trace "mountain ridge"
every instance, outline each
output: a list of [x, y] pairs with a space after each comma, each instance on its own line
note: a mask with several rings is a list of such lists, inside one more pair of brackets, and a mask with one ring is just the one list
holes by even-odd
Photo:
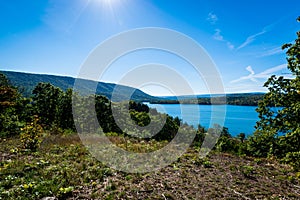
[[35, 86], [40, 82], [47, 82], [65, 91], [69, 88], [74, 88], [75, 79], [80, 84], [76, 84], [76, 90], [82, 94], [96, 94], [105, 96], [109, 99], [116, 102], [120, 101], [124, 101], [130, 99], [139, 102], [162, 103], [179, 103], [178, 100], [182, 100], [186, 103], [195, 103], [207, 105], [211, 103], [210, 100], [212, 98], [221, 98], [226, 96], [226, 104], [239, 105], [257, 105], [259, 100], [261, 100], [264, 94], [263, 92], [238, 93], [218, 94], [200, 94], [192, 95], [170, 96], [153, 96], [146, 93], [139, 89], [128, 86], [105, 82], [99, 82], [91, 80], [80, 79], [69, 76], [45, 74], [31, 73], [26, 72], [8, 71], [0, 70], [0, 72], [7, 76], [7, 77], [14, 86], [18, 88], [21, 94], [26, 97], [30, 97]]
[[[63, 76], [47, 74], [40, 74], [23, 72], [11, 71], [5, 71], [1, 70], [0, 73], [2, 73], [8, 78], [12, 85], [18, 88], [22, 95], [29, 98], [32, 94], [31, 93], [35, 86], [40, 82], [47, 82], [65, 91], [65, 90], [69, 88], [73, 88], [76, 78], [68, 76]], [[80, 82], [78, 89], [84, 94], [92, 94], [94, 93], [105, 96], [111, 100], [113, 93], [114, 101], [122, 101], [128, 99], [128, 95], [132, 94], [131, 99], [137, 101], [147, 101], [156, 100], [159, 98], [150, 95], [138, 89], [129, 86], [114, 84], [116, 83], [99, 82], [91, 80], [78, 79]], [[96, 91], [93, 91], [96, 83], [97, 85]], [[118, 88], [118, 92], [114, 92], [114, 88]]]

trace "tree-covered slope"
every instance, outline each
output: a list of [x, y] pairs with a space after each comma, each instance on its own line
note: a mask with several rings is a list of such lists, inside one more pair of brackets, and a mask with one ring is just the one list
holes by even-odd
[[[17, 87], [22, 94], [27, 97], [31, 96], [33, 88], [40, 82], [50, 83], [55, 86], [60, 88], [64, 91], [69, 88], [73, 88], [74, 83], [76, 78], [71, 77], [51, 75], [41, 74], [34, 74], [21, 72], [5, 71], [0, 71], [1, 73], [5, 74], [12, 84]], [[115, 87], [118, 86], [117, 93], [114, 94], [114, 101], [121, 101], [126, 99], [126, 94], [130, 94], [133, 92], [131, 99], [137, 101], [145, 101], [154, 100], [157, 98], [143, 92], [141, 90], [126, 86], [121, 85], [117, 85], [112, 83], [99, 82], [97, 88], [96, 93], [100, 95], [104, 95], [110, 99]], [[94, 93], [91, 89], [95, 83], [94, 81], [86, 80], [82, 81], [81, 79], [80, 90], [84, 93]]]

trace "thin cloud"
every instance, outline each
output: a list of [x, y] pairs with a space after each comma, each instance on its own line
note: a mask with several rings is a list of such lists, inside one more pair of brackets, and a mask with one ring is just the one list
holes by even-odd
[[287, 64], [283, 64], [272, 68], [270, 68], [260, 73], [260, 74], [265, 75], [271, 75], [273, 73], [287, 68]]
[[236, 49], [238, 50], [245, 47], [254, 41], [256, 38], [257, 37], [266, 33], [268, 31], [264, 30], [260, 32], [250, 36]]
[[232, 84], [226, 85], [225, 90], [226, 93], [242, 93], [259, 92], [266, 92], [267, 90], [267, 89], [263, 87], [262, 88], [260, 83], [252, 84], [254, 83], [242, 83], [238, 84]]
[[[252, 68], [251, 66], [246, 67], [246, 70], [250, 72], [251, 73], [247, 76], [243, 76], [235, 80], [233, 80], [229, 83], [237, 83], [242, 81], [251, 80], [253, 82], [258, 82], [257, 78], [258, 79], [266, 79], [268, 78], [276, 72], [280, 71], [281, 70], [286, 69], [287, 65], [285, 64], [283, 64], [272, 68], [270, 68], [260, 73], [256, 74]], [[290, 77], [285, 77], [288, 78]]]
[[215, 29], [215, 34], [213, 36], [214, 39], [218, 41], [226, 42], [227, 47], [231, 50], [234, 49], [234, 45], [228, 41], [224, 39], [223, 35], [221, 34], [221, 30], [219, 29]]
[[217, 15], [211, 12], [208, 14], [207, 21], [208, 21], [212, 24], [215, 24], [218, 20], [218, 19]]
[[227, 43], [226, 43], [228, 48], [231, 50], [235, 49], [234, 48], [234, 45], [227, 41]]
[[224, 38], [221, 34], [221, 30], [219, 29], [215, 29], [215, 34], [213, 36], [214, 39], [220, 41], [224, 41]]
[[263, 30], [259, 32], [248, 37], [247, 38], [237, 49], [238, 50], [245, 47], [253, 42], [257, 37], [266, 33], [272, 30], [273, 28], [278, 22], [275, 22], [271, 24], [266, 26], [262, 29]]
[[265, 57], [274, 55], [284, 53], [284, 52], [281, 47], [278, 47], [268, 50], [260, 55], [259, 57]]
[[252, 68], [253, 67], [249, 66], [245, 68], [247, 69], [246, 70], [250, 72], [251, 75], [254, 75], [255, 73]]

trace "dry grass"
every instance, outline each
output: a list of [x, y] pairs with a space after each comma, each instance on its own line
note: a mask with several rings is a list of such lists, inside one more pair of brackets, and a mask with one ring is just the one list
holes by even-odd
[[[61, 199], [300, 199], [299, 173], [294, 173], [289, 166], [280, 164], [273, 160], [261, 159], [256, 159], [248, 157], [239, 157], [234, 155], [214, 152], [204, 159], [200, 159], [197, 150], [192, 148], [175, 162], [166, 167], [154, 172], [143, 174], [132, 174], [115, 171], [105, 166], [91, 156], [81, 143], [78, 135], [57, 135], [47, 137], [42, 143], [41, 148], [36, 152], [27, 152], [19, 149], [20, 143], [19, 139], [15, 138], [0, 141], [0, 199], [39, 199], [43, 197], [50, 196]], [[142, 142], [135, 140], [127, 141], [119, 137], [110, 137], [111, 141], [123, 148], [126, 142], [128, 151], [143, 152], [150, 148], [154, 150], [166, 144], [153, 141]]]

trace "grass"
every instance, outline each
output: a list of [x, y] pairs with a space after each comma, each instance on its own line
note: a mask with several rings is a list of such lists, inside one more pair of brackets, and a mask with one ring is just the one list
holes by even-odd
[[[199, 158], [198, 149], [191, 148], [175, 162], [166, 167], [154, 172], [142, 174], [131, 174], [117, 171], [110, 168], [93, 158], [82, 144], [76, 134], [47, 136], [35, 153], [22, 150], [19, 138], [0, 139], [0, 199], [40, 199], [44, 197], [54, 197], [58, 199], [300, 199], [299, 173], [293, 172], [289, 166], [280, 164], [274, 160], [262, 159], [256, 159], [249, 157], [240, 157], [229, 154], [214, 152], [204, 159]], [[153, 151], [164, 146], [165, 142], [131, 140], [112, 136], [111, 141], [128, 151], [141, 152]]]

